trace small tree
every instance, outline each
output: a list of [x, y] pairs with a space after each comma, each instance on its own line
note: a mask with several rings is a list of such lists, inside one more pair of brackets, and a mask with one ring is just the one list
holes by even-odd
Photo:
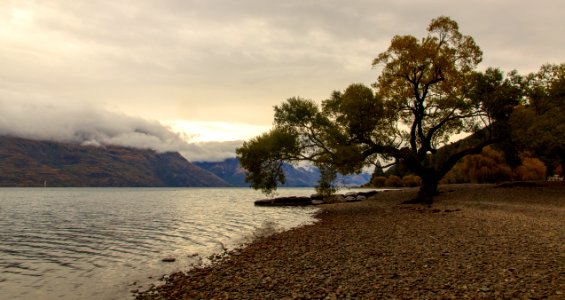
[[317, 193], [321, 195], [325, 199], [331, 199], [332, 195], [338, 190], [334, 183], [337, 177], [337, 174], [334, 169], [329, 166], [321, 166], [320, 171], [320, 178], [318, 184], [316, 188]]

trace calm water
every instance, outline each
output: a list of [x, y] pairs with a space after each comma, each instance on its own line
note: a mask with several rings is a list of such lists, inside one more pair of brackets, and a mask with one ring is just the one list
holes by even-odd
[[[0, 189], [0, 299], [126, 299], [131, 296], [129, 291], [154, 282], [163, 275], [178, 270], [184, 270], [207, 261], [208, 255], [221, 252], [224, 247], [231, 248], [249, 241], [255, 235], [274, 230], [282, 230], [314, 222], [315, 208], [274, 208], [254, 207], [253, 200], [263, 198], [261, 194], [250, 189], [227, 188], [223, 189], [186, 188], [180, 189], [158, 188], [40, 188], [36, 189]], [[282, 189], [279, 193], [283, 195], [309, 195], [314, 191], [310, 189]], [[168, 256], [177, 259], [172, 264], [160, 261]]]

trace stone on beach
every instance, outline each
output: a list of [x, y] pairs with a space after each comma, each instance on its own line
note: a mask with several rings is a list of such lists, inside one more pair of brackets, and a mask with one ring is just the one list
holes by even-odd
[[436, 197], [432, 208], [418, 205], [400, 205], [404, 200], [413, 198], [417, 193], [416, 188], [384, 193], [360, 202], [324, 205], [318, 214], [319, 222], [258, 239], [214, 264], [169, 276], [162, 286], [137, 294], [138, 299], [329, 299], [337, 298], [368, 299], [478, 299], [528, 299], [560, 299], [565, 289], [565, 256], [562, 237], [565, 200], [565, 187], [498, 189], [491, 186], [466, 186], [448, 187], [455, 192], [441, 193]]
[[[263, 199], [255, 201], [255, 205], [260, 206], [300, 206], [317, 205], [324, 204], [325, 202], [322, 195], [318, 194], [313, 194], [309, 197], [298, 197], [294, 196], [290, 197], [281, 197], [269, 199]], [[333, 202], [352, 202], [365, 200], [369, 197], [376, 195], [379, 192], [375, 190], [369, 190], [371, 191], [353, 192], [349, 192], [344, 195], [342, 194], [338, 194], [333, 196]]]

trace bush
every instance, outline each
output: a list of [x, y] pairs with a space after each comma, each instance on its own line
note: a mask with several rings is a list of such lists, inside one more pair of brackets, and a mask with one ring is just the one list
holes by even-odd
[[495, 150], [489, 147], [486, 147], [481, 154], [468, 156], [464, 158], [463, 170], [467, 170], [463, 173], [469, 174], [469, 181], [475, 183], [498, 183], [512, 179], [512, 170], [505, 162], [503, 153]]
[[371, 184], [375, 187], [384, 187], [387, 178], [383, 176], [377, 176], [373, 178]]
[[499, 183], [503, 181], [515, 180], [522, 181], [541, 180], [545, 179], [547, 169], [543, 162], [526, 153], [520, 154], [521, 164], [513, 169], [506, 163], [503, 153], [495, 150], [487, 146], [481, 154], [467, 156], [459, 162], [456, 165], [442, 180], [441, 183]]
[[415, 175], [407, 175], [402, 178], [403, 185], [406, 187], [416, 187], [421, 185], [421, 181], [422, 181], [420, 177]]
[[395, 175], [392, 175], [388, 177], [385, 182], [385, 186], [390, 187], [401, 187], [403, 186], [403, 182], [401, 178], [400, 177]]
[[512, 180], [512, 170], [506, 163], [502, 152], [497, 151], [489, 147], [486, 147], [481, 154], [466, 156], [447, 174], [442, 182], [453, 183], [496, 183], [504, 181]]
[[529, 157], [522, 158], [522, 163], [523, 164], [514, 169], [514, 180], [525, 181], [540, 180], [544, 180], [546, 175], [547, 169], [544, 163], [539, 160], [540, 159]]
[[455, 167], [451, 170], [440, 180], [440, 184], [449, 184], [466, 183], [468, 182], [466, 177], [469, 177], [462, 173], [461, 167], [459, 162]]

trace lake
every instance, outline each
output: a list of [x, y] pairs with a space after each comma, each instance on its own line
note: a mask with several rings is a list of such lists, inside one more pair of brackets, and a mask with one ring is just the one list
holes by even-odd
[[[0, 193], [0, 293], [4, 299], [123, 299], [132, 298], [130, 290], [143, 289], [166, 274], [179, 270], [185, 270], [208, 262], [209, 256], [251, 241], [254, 236], [287, 229], [316, 222], [312, 215], [318, 210], [314, 207], [254, 207], [253, 201], [265, 197], [258, 192], [247, 188], [1, 188]], [[315, 190], [300, 188], [279, 189], [280, 196], [297, 195], [311, 195]], [[162, 262], [163, 258], [174, 258], [175, 262]]]

